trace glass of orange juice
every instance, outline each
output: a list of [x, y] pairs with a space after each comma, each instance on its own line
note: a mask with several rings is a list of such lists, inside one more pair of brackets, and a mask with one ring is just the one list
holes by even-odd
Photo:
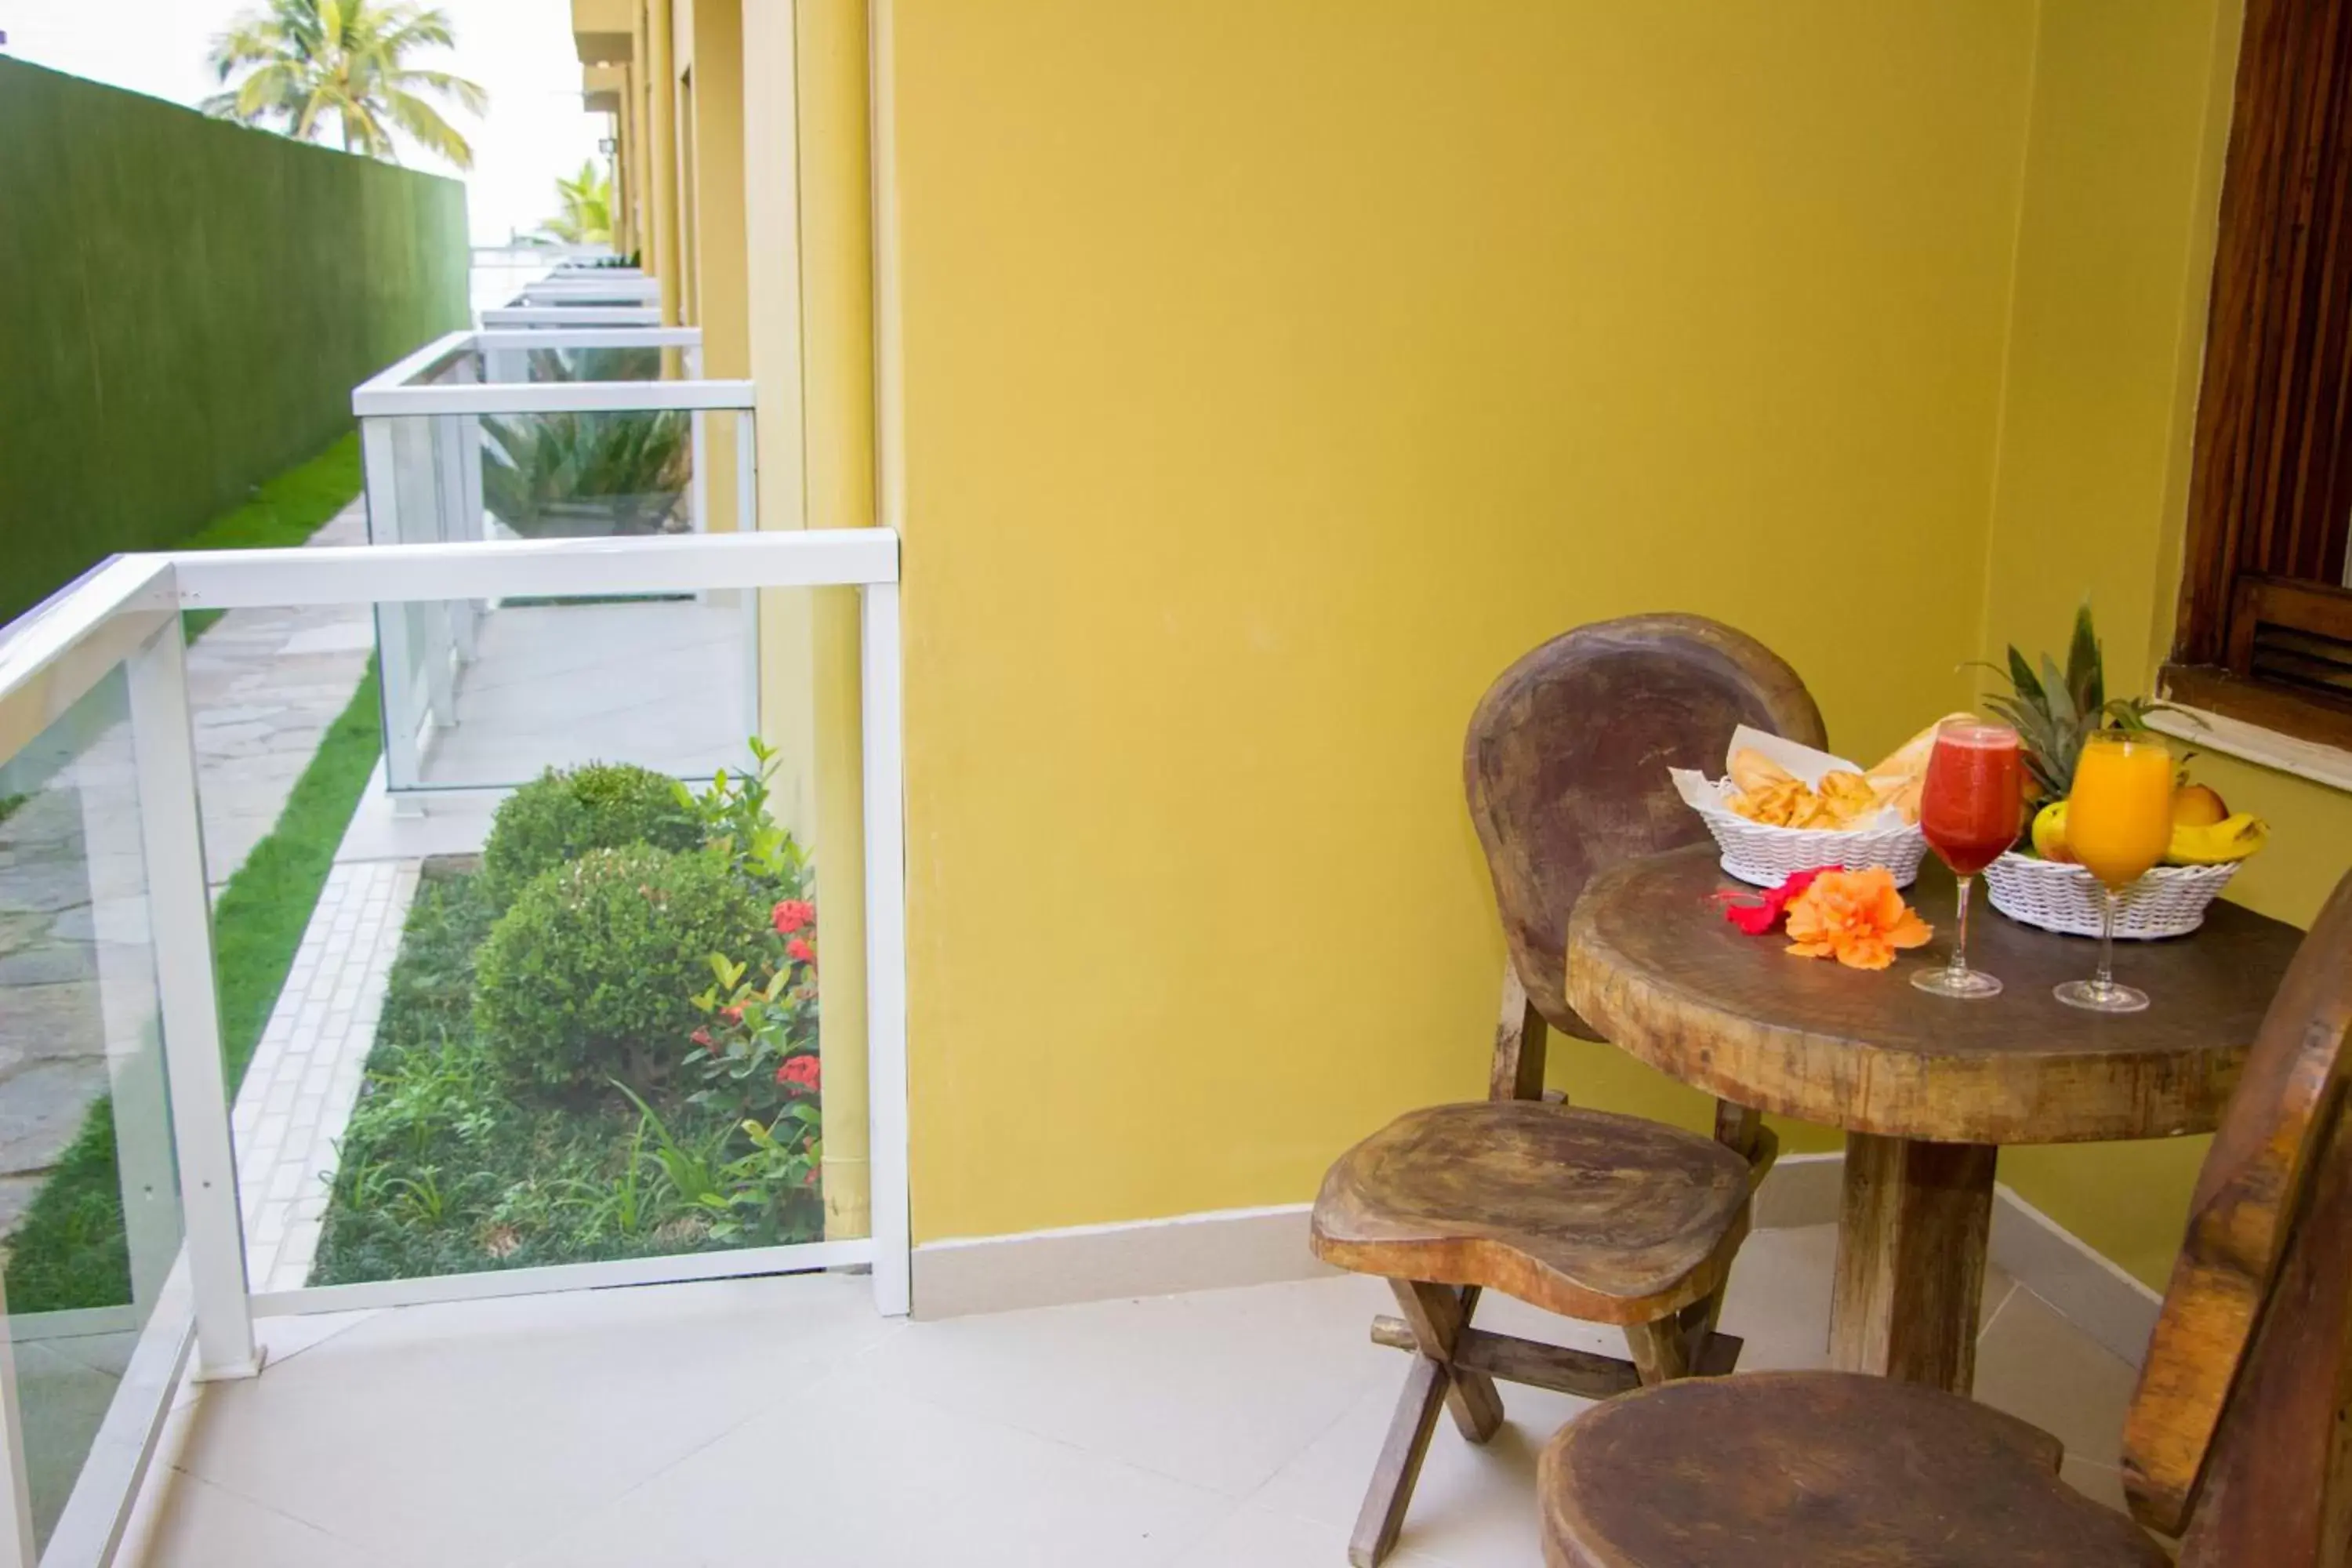
[[2100, 966], [2095, 979], [2064, 983], [2054, 989], [2059, 1001], [2095, 1011], [2123, 1013], [2141, 1011], [2150, 1005], [2147, 994], [2113, 979], [2114, 929], [2121, 894], [2161, 858], [2171, 838], [2171, 805], [2176, 770], [2172, 754], [2154, 737], [2107, 730], [2089, 736], [2077, 762], [2066, 811], [2066, 842], [2071, 852], [2102, 884], [2105, 892]]

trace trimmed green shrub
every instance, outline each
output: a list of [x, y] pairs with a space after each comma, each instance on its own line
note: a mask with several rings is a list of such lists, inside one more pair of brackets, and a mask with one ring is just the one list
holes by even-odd
[[504, 1071], [515, 1079], [557, 1088], [604, 1088], [607, 1077], [644, 1087], [656, 1083], [677, 1060], [699, 1017], [689, 998], [711, 984], [710, 955], [741, 949], [761, 933], [769, 913], [717, 856], [698, 852], [686, 856], [637, 845], [597, 849], [541, 873], [526, 884], [492, 928], [478, 957], [472, 1014], [478, 1037]]
[[483, 851], [482, 889], [494, 909], [505, 909], [535, 877], [593, 850], [644, 843], [663, 850], [684, 852], [700, 847], [705, 831], [694, 812], [679, 799], [677, 783], [667, 775], [632, 764], [591, 763], [569, 772], [549, 771], [514, 792], [499, 805]]

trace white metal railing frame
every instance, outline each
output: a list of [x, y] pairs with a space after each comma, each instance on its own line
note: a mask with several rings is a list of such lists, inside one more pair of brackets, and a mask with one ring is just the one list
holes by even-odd
[[601, 277], [592, 271], [551, 274], [524, 285], [506, 308], [523, 308], [540, 305], [564, 306], [657, 306], [659, 295], [659, 280], [639, 277]]
[[[0, 764], [7, 762], [117, 668], [126, 668], [166, 1079], [185, 1240], [135, 1351], [124, 1387], [152, 1407], [112, 1406], [42, 1563], [48, 1568], [105, 1563], [115, 1548], [192, 1344], [201, 1378], [250, 1377], [260, 1370], [255, 1316], [869, 1264], [877, 1310], [903, 1316], [909, 1305], [904, 833], [898, 539], [878, 529], [143, 554], [116, 557], [0, 633]], [[477, 597], [845, 586], [862, 594], [861, 673], [872, 1234], [866, 1238], [377, 1284], [256, 1293], [248, 1278], [221, 1045], [181, 611], [364, 605]], [[0, 1341], [0, 1568], [31, 1568], [35, 1561], [10, 1342]]]
[[[372, 540], [404, 520], [400, 462], [391, 419], [432, 419], [434, 472], [425, 479], [439, 540], [488, 538], [489, 531], [480, 478], [481, 418], [488, 416], [586, 412], [687, 412], [692, 423], [687, 525], [699, 532], [709, 519], [709, 416], [732, 414], [744, 432], [735, 445], [734, 492], [739, 528], [754, 529], [757, 512], [756, 445], [748, 429], [756, 399], [752, 381], [701, 378], [702, 333], [698, 328], [572, 326], [555, 328], [473, 329], [453, 332], [425, 345], [353, 389], [352, 405], [360, 428]], [[424, 791], [424, 760], [438, 736], [456, 722], [457, 677], [473, 658], [483, 605], [454, 601], [427, 608], [410, 625], [405, 617], [377, 613], [383, 658], [386, 766], [395, 795]], [[655, 349], [677, 352], [687, 374], [682, 380], [530, 382], [527, 357], [535, 351]], [[746, 680], [744, 722], [756, 722], [756, 680]]]
[[486, 328], [560, 328], [576, 326], [598, 326], [658, 328], [662, 323], [658, 307], [579, 304], [511, 306], [482, 310], [480, 324]]
[[[700, 328], [620, 325], [577, 321], [575, 312], [566, 312], [567, 321], [559, 326], [460, 329], [427, 342], [354, 387], [353, 412], [357, 417], [451, 411], [443, 405], [405, 404], [386, 395], [406, 392], [446, 393], [466, 386], [494, 385], [679, 387], [702, 386], [707, 402], [630, 404], [629, 409], [673, 406], [741, 408], [746, 381], [700, 382], [699, 375], [703, 338]], [[685, 380], [655, 382], [583, 382], [529, 384], [514, 368], [513, 355], [542, 351], [646, 349], [678, 350], [687, 374]], [[435, 374], [478, 357], [479, 368], [470, 378], [454, 383], [432, 381]], [[582, 405], [569, 404], [531, 408], [477, 408], [465, 411], [481, 413], [566, 411]]]

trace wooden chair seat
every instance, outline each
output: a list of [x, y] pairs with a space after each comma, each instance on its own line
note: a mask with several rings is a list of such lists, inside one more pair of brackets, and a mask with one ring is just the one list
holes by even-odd
[[1627, 1394], [1571, 1421], [1546, 1449], [1538, 1478], [1549, 1568], [2166, 1568], [2168, 1555], [2129, 1520], [2086, 1499], [2059, 1478], [2060, 1442], [2023, 1421], [1927, 1385], [1846, 1373], [1786, 1373], [1680, 1381]]
[[1437, 1106], [1406, 1113], [1349, 1151], [1329, 1169], [1313, 1210], [1310, 1237], [1320, 1259], [1352, 1271], [1466, 1287], [1492, 1288], [1562, 1315], [1618, 1326], [1648, 1324], [1708, 1295], [1720, 1286], [1747, 1229], [1751, 1166], [1740, 1153], [1709, 1138], [1642, 1119], [1539, 1101], [1507, 1100]]
[[[1313, 1249], [1327, 1263], [1387, 1278], [1400, 1313], [1375, 1319], [1371, 1337], [1412, 1357], [1349, 1549], [1356, 1568], [1374, 1568], [1395, 1547], [1440, 1408], [1472, 1444], [1487, 1442], [1504, 1420], [1497, 1381], [1603, 1399], [1642, 1384], [1734, 1369], [1741, 1345], [1717, 1326], [1729, 1265], [1746, 1229], [1749, 1192], [1772, 1162], [1778, 1143], [1754, 1108], [1717, 1101], [1713, 1141], [1626, 1118], [1546, 1105], [1545, 1058], [1549, 1030], [1591, 1035], [1566, 1003], [1563, 956], [1570, 914], [1589, 879], [1628, 858], [1698, 841], [1706, 827], [1674, 795], [1668, 768], [1717, 766], [1741, 723], [1822, 745], [1822, 716], [1792, 668], [1751, 637], [1700, 616], [1654, 614], [1577, 627], [1517, 659], [1482, 696], [1465, 734], [1463, 764], [1468, 808], [1486, 858], [1508, 949], [1489, 1071], [1490, 1104], [1446, 1106], [1405, 1116], [1346, 1154], [1328, 1175], [1313, 1215]], [[1487, 1287], [1565, 1316], [1623, 1327], [1631, 1361], [1475, 1327], [1471, 1320]]]

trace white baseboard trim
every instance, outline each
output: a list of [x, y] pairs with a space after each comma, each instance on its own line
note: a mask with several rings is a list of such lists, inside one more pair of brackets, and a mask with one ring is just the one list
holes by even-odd
[[1197, 1213], [1159, 1219], [919, 1244], [912, 1251], [912, 1316], [928, 1320], [1085, 1301], [1253, 1285], [1325, 1276], [1335, 1272], [1314, 1259], [1307, 1242], [1308, 1204]]
[[1991, 1226], [1990, 1259], [2105, 1348], [2137, 1370], [2143, 1364], [2162, 1303], [2161, 1295], [2130, 1275], [2004, 1185], [2000, 1185]]
[[[2018, 1195], [2006, 1183], [1996, 1185], [1990, 1259], [2105, 1348], [2137, 1369], [2142, 1363], [2162, 1298]], [[1844, 1156], [1832, 1152], [1785, 1156], [1767, 1177], [1756, 1198], [1756, 1228], [1786, 1227], [1838, 1222]]]
[[[913, 1316], [929, 1320], [1104, 1300], [1261, 1284], [1326, 1276], [1334, 1272], [1314, 1259], [1307, 1245], [1308, 1204], [1197, 1213], [1158, 1219], [930, 1242], [915, 1247], [912, 1257]], [[2002, 1184], [1996, 1188], [1990, 1259], [2116, 1356], [2136, 1367], [2141, 1363], [2161, 1299]], [[1757, 1195], [1754, 1225], [1759, 1230], [1837, 1223], [1844, 1156], [1829, 1152], [1784, 1156]]]
[[1843, 1157], [1842, 1152], [1783, 1154], [1770, 1170], [1756, 1194], [1750, 1224], [1754, 1229], [1790, 1228], [1837, 1222], [1842, 1200]]

